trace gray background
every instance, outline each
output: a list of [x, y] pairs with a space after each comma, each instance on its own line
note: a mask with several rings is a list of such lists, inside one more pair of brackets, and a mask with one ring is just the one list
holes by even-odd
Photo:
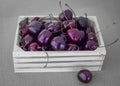
[[[13, 70], [12, 54], [13, 46], [14, 39], [17, 21], [18, 16], [21, 15], [39, 15], [51, 13], [55, 14], [59, 14], [60, 10], [58, 3], [59, 0], [0, 0], [0, 86], [119, 86], [120, 84], [120, 61], [120, 41], [115, 44], [109, 47], [107, 47], [107, 54], [102, 71], [100, 72], [93, 72], [94, 77], [92, 81], [88, 84], [87, 85], [82, 83], [78, 81], [76, 76], [78, 72], [56, 73], [33, 73], [15, 74]], [[106, 44], [111, 42], [115, 40], [117, 38], [115, 37], [120, 37], [120, 5], [119, 7], [120, 1], [118, 0], [65, 0], [61, 2], [64, 4], [66, 2], [74, 9], [77, 15], [84, 15], [84, 12], [87, 12], [89, 16], [90, 15], [96, 15], [98, 19], [101, 28], [105, 28], [108, 25], [112, 24], [113, 21], [117, 21], [119, 23], [114, 26], [109, 27], [110, 29], [105, 30], [102, 32], [105, 43]]]

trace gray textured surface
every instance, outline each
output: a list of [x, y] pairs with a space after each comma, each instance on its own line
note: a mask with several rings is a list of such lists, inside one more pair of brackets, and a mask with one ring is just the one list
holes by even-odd
[[[15, 74], [13, 70], [12, 54], [15, 32], [17, 21], [17, 17], [20, 15], [37, 15], [46, 14], [50, 13], [57, 14], [60, 12], [60, 7], [59, 9], [58, 2], [60, 0], [0, 0], [0, 86], [119, 86], [120, 84], [120, 57], [120, 42], [117, 43], [110, 47], [107, 47], [107, 54], [102, 71], [100, 72], [93, 72], [94, 76], [92, 81], [88, 84], [83, 84], [76, 79], [77, 72], [67, 73], [33, 73]], [[62, 3], [66, 2], [71, 5], [74, 10], [75, 8], [76, 13], [82, 16], [84, 12], [87, 12], [89, 16], [90, 15], [96, 15], [99, 21], [100, 26], [101, 28], [105, 27], [110, 24], [114, 21], [119, 21], [119, 24], [120, 22], [120, 7], [119, 5], [120, 1], [118, 0], [66, 0]], [[120, 25], [118, 24], [108, 29], [110, 30], [105, 30], [103, 33], [103, 37], [106, 44], [112, 41], [117, 37], [120, 37]]]

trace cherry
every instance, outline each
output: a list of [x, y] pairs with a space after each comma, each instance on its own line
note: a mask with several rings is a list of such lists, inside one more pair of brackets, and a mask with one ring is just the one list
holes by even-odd
[[81, 41], [85, 36], [84, 31], [80, 31], [77, 29], [69, 29], [67, 32], [69, 38], [72, 43], [77, 43]]
[[35, 21], [39, 21], [40, 17], [34, 17], [31, 21], [31, 22]]
[[38, 40], [39, 45], [44, 46], [49, 44], [53, 36], [51, 32], [45, 29], [46, 30], [42, 30], [39, 34], [37, 38]]
[[49, 22], [44, 22], [43, 25], [44, 29], [47, 29], [49, 24], [51, 23]]
[[85, 48], [85, 50], [94, 50], [98, 47], [98, 43], [96, 41], [92, 40], [88, 40], [86, 43]]
[[93, 28], [89, 26], [85, 29], [87, 30], [85, 31], [87, 35], [89, 32], [93, 32]]
[[66, 49], [66, 44], [64, 39], [62, 38], [64, 37], [56, 36], [58, 37], [54, 37], [51, 42], [51, 46], [53, 50], [60, 51], [62, 51]]
[[75, 44], [68, 44], [67, 51], [78, 51], [79, 50], [79, 46]]
[[63, 28], [68, 29], [75, 28], [76, 27], [75, 24], [75, 20], [65, 20], [67, 21], [63, 21], [62, 24]]
[[28, 47], [28, 51], [42, 51], [42, 49], [38, 44], [37, 42], [35, 42], [31, 43]]
[[91, 32], [89, 32], [88, 35], [88, 39], [91, 40], [95, 40], [96, 38], [95, 33]]
[[80, 70], [78, 73], [77, 77], [79, 78], [77, 79], [84, 83], [89, 83], [92, 79], [92, 73], [88, 70]]
[[32, 43], [34, 39], [33, 38], [33, 37], [28, 34], [24, 36], [20, 41], [20, 45], [23, 49], [27, 50], [29, 44]]
[[34, 21], [29, 24], [29, 28], [28, 29], [30, 34], [35, 35], [36, 35], [40, 32], [42, 28], [40, 27], [42, 27], [42, 23], [41, 23], [37, 21]]
[[62, 34], [59, 36], [63, 37], [64, 41], [66, 42], [64, 43], [69, 43], [68, 36], [67, 34]]
[[59, 23], [50, 23], [47, 28], [50, 32], [54, 32], [55, 33], [60, 31], [60, 27]]
[[[65, 11], [59, 14], [59, 19], [62, 21], [68, 20], [66, 19], [71, 20], [73, 18], [73, 14], [72, 14], [71, 10], [67, 9], [68, 10], [63, 10]], [[66, 18], [67, 16], [67, 19]]]
[[79, 29], [84, 30], [86, 29], [86, 25], [87, 19], [84, 17], [79, 17], [77, 20], [77, 25]]

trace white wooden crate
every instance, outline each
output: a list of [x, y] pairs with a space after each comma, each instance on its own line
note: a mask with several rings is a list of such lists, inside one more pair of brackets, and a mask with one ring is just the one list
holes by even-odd
[[[48, 72], [67, 72], [78, 71], [82, 69], [87, 69], [93, 71], [100, 71], [102, 67], [104, 59], [106, 54], [106, 50], [105, 47], [100, 47], [103, 46], [104, 46], [104, 44], [102, 36], [96, 16], [88, 16], [89, 19], [94, 22], [94, 26], [95, 32], [99, 31], [98, 35], [97, 33], [96, 35], [98, 39], [99, 45], [99, 46], [96, 50], [92, 51], [46, 51], [48, 54], [49, 55], [48, 64], [46, 68], [43, 68], [47, 61], [46, 53], [43, 51], [26, 51], [22, 50], [19, 46], [19, 22], [25, 18], [27, 17], [32, 18], [36, 16], [19, 16], [18, 21], [18, 23], [16, 31], [14, 45], [13, 54], [13, 58], [14, 68], [15, 72]], [[42, 17], [44, 16], [40, 16], [38, 17]]]

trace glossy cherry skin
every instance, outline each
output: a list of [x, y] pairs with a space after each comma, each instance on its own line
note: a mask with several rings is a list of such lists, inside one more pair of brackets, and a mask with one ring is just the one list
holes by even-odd
[[27, 50], [29, 44], [33, 42], [34, 41], [33, 37], [28, 34], [26, 35], [21, 39], [20, 44], [20, 45], [23, 49]]
[[64, 40], [67, 45], [69, 43], [68, 36], [67, 34], [62, 34], [60, 35]]
[[85, 36], [84, 31], [80, 31], [77, 29], [69, 29], [67, 32], [69, 38], [72, 44], [73, 43], [77, 43], [81, 41]]
[[67, 51], [78, 51], [79, 50], [79, 46], [75, 44], [68, 44], [67, 49]]
[[28, 29], [30, 34], [35, 35], [36, 35], [40, 32], [42, 28], [40, 27], [42, 27], [42, 23], [41, 23], [37, 21], [34, 21], [29, 24], [29, 28]]
[[29, 32], [27, 24], [26, 26], [21, 29], [20, 30], [20, 34], [22, 37], [28, 34]]
[[42, 51], [42, 49], [38, 44], [37, 42], [35, 42], [31, 43], [28, 47], [28, 51]]
[[98, 46], [98, 42], [97, 42], [93, 40], [89, 40], [86, 42], [85, 49], [86, 50], [93, 50], [97, 49]]
[[84, 17], [79, 17], [77, 20], [77, 25], [79, 29], [83, 30], [87, 29], [86, 28], [87, 19]]
[[52, 22], [44, 22], [43, 25], [44, 29], [47, 29], [49, 24]]
[[51, 32], [45, 29], [46, 30], [42, 30], [39, 34], [37, 38], [38, 40], [39, 45], [44, 46], [50, 44], [50, 42], [53, 36]]
[[31, 22], [35, 21], [39, 21], [40, 17], [34, 17], [31, 21]]
[[[71, 20], [73, 18], [73, 14], [72, 14], [71, 10], [68, 9], [63, 12], [59, 14], [59, 19], [62, 21], [68, 20], [66, 19]], [[65, 18], [65, 16], [66, 16], [66, 17]], [[67, 19], [66, 18], [67, 16]]]
[[66, 44], [63, 38], [59, 36], [55, 37], [54, 37], [51, 42], [51, 46], [53, 50], [58, 51], [62, 51], [66, 49]]
[[88, 35], [88, 40], [96, 40], [96, 36], [95, 33], [91, 32], [89, 32]]
[[89, 83], [92, 79], [92, 73], [88, 70], [80, 70], [78, 73], [77, 77], [79, 78], [77, 79], [84, 83]]
[[87, 34], [91, 32], [93, 32], [93, 28], [89, 26], [88, 28], [87, 26], [85, 33], [86, 31], [86, 35]]
[[50, 23], [47, 28], [50, 32], [56, 33], [56, 32], [60, 31], [60, 27], [59, 23]]
[[69, 29], [77, 27], [75, 25], [75, 21], [73, 20], [65, 20], [67, 21], [63, 21], [62, 24], [62, 25], [64, 29]]

